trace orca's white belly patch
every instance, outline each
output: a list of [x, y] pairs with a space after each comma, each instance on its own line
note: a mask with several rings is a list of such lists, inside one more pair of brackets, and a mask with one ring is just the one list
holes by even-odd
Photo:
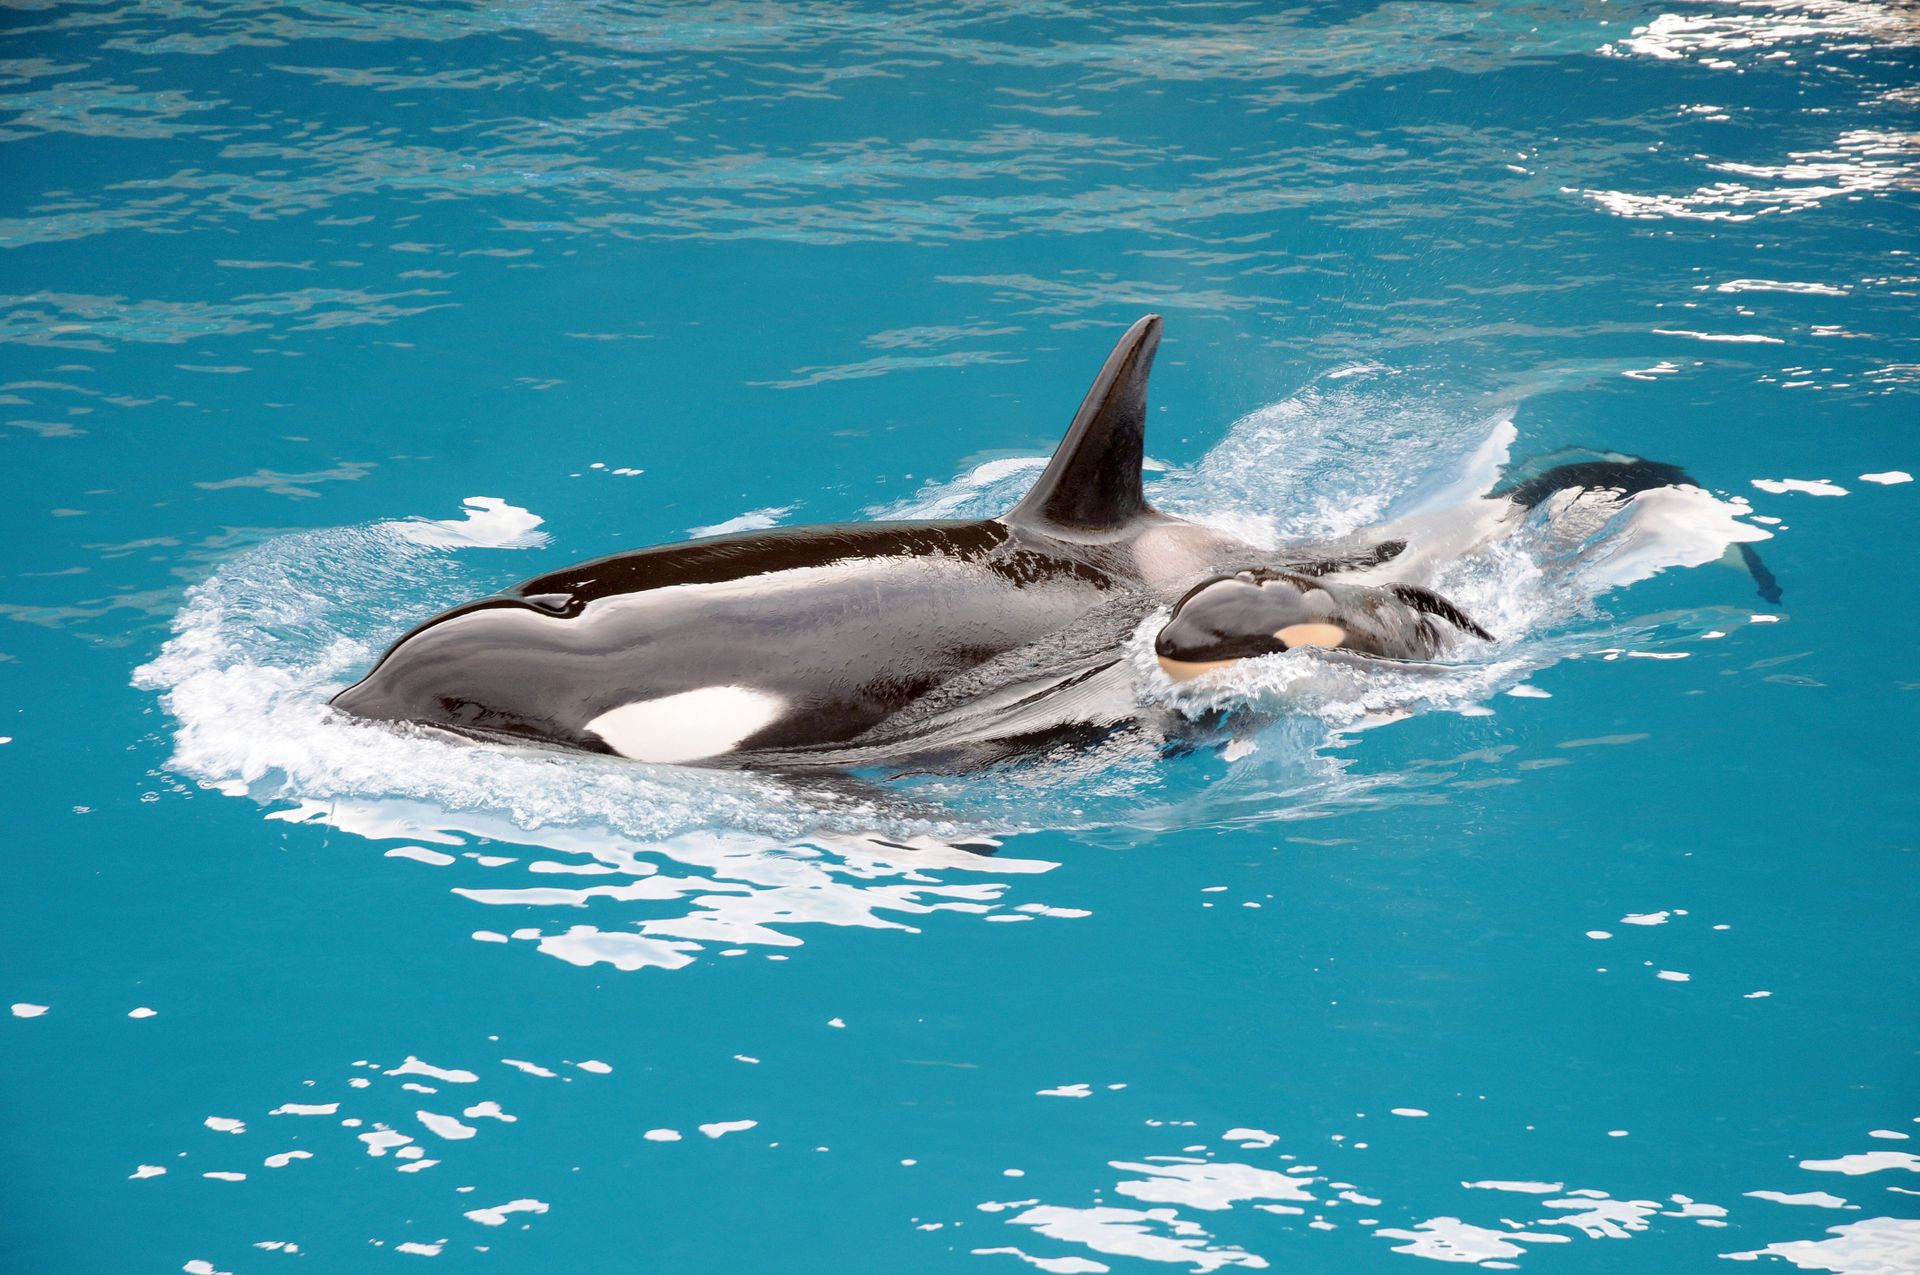
[[787, 702], [780, 696], [738, 685], [719, 685], [629, 703], [600, 714], [586, 725], [617, 753], [635, 761], [664, 764], [693, 762], [725, 754], [781, 717]]

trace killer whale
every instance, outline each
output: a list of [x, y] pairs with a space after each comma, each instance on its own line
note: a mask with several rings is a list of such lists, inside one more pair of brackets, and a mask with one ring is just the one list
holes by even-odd
[[[1390, 524], [1360, 534], [1364, 542], [1374, 544], [1374, 562], [1362, 561], [1350, 553], [1344, 562], [1299, 564], [1290, 571], [1260, 564], [1202, 581], [1179, 599], [1153, 641], [1157, 665], [1175, 682], [1188, 681], [1240, 661], [1303, 647], [1329, 648], [1364, 657], [1407, 662], [1431, 660], [1444, 654], [1466, 636], [1493, 641], [1493, 636], [1452, 601], [1404, 579], [1369, 579], [1408, 571], [1407, 542], [1395, 534], [1412, 528]], [[1678, 466], [1620, 453], [1568, 448], [1509, 467], [1495, 486], [1475, 500], [1499, 527], [1559, 499], [1591, 499], [1617, 509], [1643, 494], [1666, 490], [1705, 491], [1701, 484]], [[1766, 603], [1780, 603], [1782, 588], [1751, 542], [1741, 540], [1729, 546]]]
[[1141, 481], [1148, 379], [1163, 327], [1158, 314], [1136, 321], [1115, 346], [1038, 481], [1006, 515], [982, 520], [846, 524], [745, 533], [614, 555], [549, 573], [428, 620], [398, 640], [364, 679], [334, 697], [333, 707], [357, 717], [437, 728], [483, 738], [539, 743], [660, 763], [718, 764], [855, 746], [886, 737], [888, 718], [996, 660], [1062, 633], [1086, 634], [1086, 619], [1104, 609], [1133, 616], [1145, 601], [1176, 595], [1199, 575], [1253, 549], [1221, 533], [1160, 512], [1147, 503]]
[[[1147, 387], [1163, 321], [1148, 314], [1119, 339], [1037, 482], [1006, 514], [990, 519], [829, 525], [745, 533], [623, 553], [551, 572], [431, 618], [396, 641], [363, 679], [332, 698], [334, 708], [360, 718], [667, 764], [840, 770], [917, 760], [966, 766], [1169, 714], [1141, 704], [1122, 651], [1145, 619], [1172, 607], [1153, 644], [1162, 671], [1178, 682], [1240, 660], [1306, 646], [1342, 648], [1350, 657], [1415, 661], [1436, 658], [1464, 639], [1493, 637], [1451, 602], [1403, 578], [1419, 556], [1392, 525], [1332, 543], [1267, 551], [1153, 508], [1141, 486]], [[1557, 455], [1479, 498], [1501, 523], [1566, 493], [1602, 492], [1626, 501], [1656, 488], [1698, 486], [1679, 469], [1613, 453]], [[1748, 545], [1739, 546], [1762, 594], [1776, 601], [1779, 587]]]
[[1431, 659], [1444, 653], [1464, 634], [1490, 641], [1494, 637], [1451, 602], [1432, 591], [1409, 584], [1366, 586], [1266, 568], [1254, 568], [1203, 582], [1181, 598], [1153, 640], [1158, 666], [1174, 681], [1187, 681], [1238, 661], [1305, 647], [1327, 648], [1400, 661]]

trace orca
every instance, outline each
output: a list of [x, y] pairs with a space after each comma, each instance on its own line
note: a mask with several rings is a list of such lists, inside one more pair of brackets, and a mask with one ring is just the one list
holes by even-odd
[[[1517, 518], [1558, 500], [1592, 499], [1613, 510], [1646, 493], [1672, 489], [1705, 492], [1702, 485], [1678, 466], [1620, 453], [1569, 447], [1510, 467], [1490, 491], [1458, 508], [1360, 532], [1361, 543], [1373, 543], [1374, 562], [1350, 552], [1344, 560], [1307, 564], [1288, 570], [1259, 565], [1205, 579], [1180, 598], [1152, 644], [1159, 668], [1175, 683], [1190, 681], [1240, 661], [1304, 647], [1324, 648], [1372, 659], [1411, 663], [1433, 660], [1454, 648], [1464, 636], [1492, 641], [1493, 636], [1452, 601], [1406, 580], [1369, 580], [1408, 571], [1417, 557], [1444, 552], [1449, 540], [1454, 553], [1509, 529]], [[1738, 541], [1728, 553], [1747, 569], [1761, 598], [1772, 604], [1783, 600], [1780, 585], [1750, 542]], [[1446, 534], [1446, 522], [1468, 522], [1467, 540]], [[1408, 538], [1436, 541], [1409, 555]]]
[[1107, 359], [1040, 478], [1010, 512], [992, 519], [828, 525], [728, 535], [619, 554], [556, 571], [427, 620], [397, 641], [364, 679], [334, 697], [333, 707], [356, 717], [430, 727], [481, 738], [539, 743], [657, 763], [724, 765], [882, 745], [902, 733], [888, 722], [916, 703], [923, 722], [962, 685], [986, 694], [980, 670], [1045, 641], [1072, 645], [1133, 623], [1225, 560], [1254, 551], [1227, 535], [1156, 511], [1145, 498], [1141, 480], [1148, 379], [1163, 327], [1159, 315], [1133, 324]]
[[1240, 660], [1305, 647], [1327, 648], [1399, 661], [1428, 660], [1445, 653], [1463, 634], [1490, 641], [1494, 637], [1451, 602], [1428, 589], [1404, 583], [1375, 586], [1339, 582], [1268, 568], [1254, 568], [1203, 582], [1181, 598], [1153, 642], [1158, 665], [1174, 682], [1187, 681]]
[[[1141, 486], [1147, 388], [1163, 320], [1147, 314], [1119, 339], [1037, 482], [1009, 512], [990, 519], [842, 524], [747, 532], [622, 553], [551, 572], [427, 620], [396, 641], [366, 676], [330, 701], [343, 714], [479, 738], [617, 755], [643, 763], [844, 770], [934, 758], [962, 768], [1169, 713], [1142, 707], [1124, 650], [1144, 621], [1172, 605], [1153, 646], [1163, 672], [1181, 682], [1239, 660], [1312, 645], [1364, 658], [1420, 661], [1490, 634], [1447, 599], [1392, 575], [1436, 548], [1412, 551], [1393, 525], [1331, 544], [1266, 551], [1153, 508]], [[1625, 500], [1658, 486], [1695, 485], [1681, 470], [1615, 454], [1581, 453], [1482, 497], [1497, 525], [1566, 491], [1606, 490]], [[1761, 593], [1778, 599], [1775, 581], [1742, 544]]]
[[[1576, 447], [1536, 457], [1504, 476], [1505, 480], [1489, 497], [1506, 500], [1524, 510], [1534, 509], [1562, 492], [1602, 492], [1620, 500], [1664, 488], [1706, 488], [1679, 466], [1627, 454]], [[1771, 605], [1783, 602], [1783, 588], [1751, 542], [1739, 540], [1728, 551], [1749, 574], [1761, 599]]]

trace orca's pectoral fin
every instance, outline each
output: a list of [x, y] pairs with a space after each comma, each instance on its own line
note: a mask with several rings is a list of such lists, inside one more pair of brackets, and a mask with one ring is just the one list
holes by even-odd
[[1163, 325], [1159, 314], [1150, 314], [1137, 321], [1119, 341], [1086, 396], [1062, 442], [1033, 488], [1005, 517], [1006, 522], [1063, 530], [1100, 531], [1122, 527], [1151, 510], [1144, 497], [1141, 479], [1148, 380]]
[[1764, 602], [1776, 605], [1782, 601], [1783, 593], [1776, 578], [1766, 565], [1758, 552], [1750, 543], [1740, 542], [1736, 546], [1742, 562], [1755, 583], [1758, 594]]
[[1453, 603], [1428, 589], [1411, 584], [1397, 583], [1387, 586], [1390, 592], [1417, 611], [1444, 619], [1458, 629], [1487, 641], [1495, 641], [1495, 637]]

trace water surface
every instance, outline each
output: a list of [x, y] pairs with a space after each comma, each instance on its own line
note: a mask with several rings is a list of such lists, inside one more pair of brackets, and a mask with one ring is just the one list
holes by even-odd
[[[1, 755], [5, 841], [4, 1264], [28, 1271], [515, 1270], [1419, 1271], [1423, 1260], [1553, 1272], [1694, 1270], [1728, 1259], [1855, 1274], [1920, 1269], [1914, 573], [1918, 24], [1911, 6], [1820, 0], [1719, 3], [973, 6], [14, 4], [0, 61]], [[1684, 464], [1707, 493], [1686, 518], [1540, 522], [1427, 567], [1502, 639], [1417, 685], [1270, 666], [1227, 688], [1261, 723], [1177, 757], [1135, 743], [867, 790], [411, 740], [333, 722], [319, 706], [415, 618], [572, 560], [722, 530], [887, 516], [994, 514], [1024, 489], [1118, 332], [1149, 308], [1168, 316], [1148, 440], [1157, 502], [1277, 545], [1458, 505], [1507, 459], [1596, 446]], [[1766, 605], [1743, 574], [1679, 551], [1697, 515], [1754, 533], [1786, 596]]]

